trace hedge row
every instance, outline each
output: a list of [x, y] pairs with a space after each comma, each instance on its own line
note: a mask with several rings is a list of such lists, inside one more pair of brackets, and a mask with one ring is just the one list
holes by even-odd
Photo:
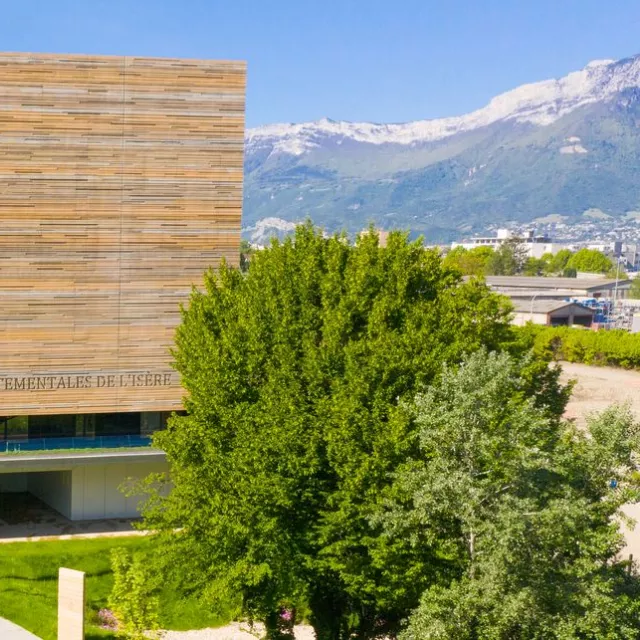
[[565, 327], [545, 327], [529, 325], [518, 330], [520, 338], [537, 352], [549, 354], [553, 359], [594, 365], [619, 367], [627, 369], [640, 369], [640, 334], [631, 334], [623, 330], [595, 331]]

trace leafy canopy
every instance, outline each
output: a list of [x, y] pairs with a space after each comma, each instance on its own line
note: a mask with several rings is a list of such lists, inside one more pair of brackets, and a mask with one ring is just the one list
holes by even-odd
[[[392, 539], [418, 538], [441, 545], [450, 562], [452, 579], [429, 586], [401, 638], [407, 640], [630, 640], [640, 635], [640, 581], [619, 557], [623, 542], [616, 522], [621, 504], [639, 501], [634, 456], [640, 446], [640, 428], [627, 409], [612, 408], [590, 421], [587, 433], [578, 430], [526, 395], [521, 365], [505, 354], [487, 354], [481, 351], [474, 354], [459, 368], [446, 367], [443, 376], [407, 408], [418, 425], [419, 454], [399, 468], [393, 488], [387, 490], [386, 510], [378, 516]], [[610, 488], [612, 478], [618, 481], [617, 489]]]
[[[392, 472], [415, 448], [414, 428], [401, 404], [441, 373], [442, 362], [460, 362], [464, 354], [484, 346], [494, 350], [513, 338], [507, 322], [509, 305], [479, 281], [461, 282], [459, 271], [444, 267], [438, 253], [409, 242], [404, 234], [391, 232], [383, 249], [375, 233], [364, 233], [353, 246], [341, 236], [326, 238], [309, 224], [297, 228], [295, 237], [254, 253], [246, 275], [227, 267], [206, 275], [204, 291], [194, 291], [176, 336], [175, 362], [186, 390], [185, 415], [174, 417], [155, 441], [168, 453], [173, 487], [166, 499], [159, 494], [146, 505], [147, 525], [165, 531], [167, 546], [162, 556], [168, 567], [181, 576], [186, 587], [211, 597], [228, 592], [242, 594], [242, 611], [274, 625], [276, 612], [306, 606], [319, 639], [369, 635], [384, 629], [393, 631], [418, 602], [421, 593], [449, 569], [439, 545], [414, 546], [409, 540], [387, 538], [371, 517]], [[531, 369], [531, 380], [547, 376], [545, 366]]]
[[486, 274], [488, 266], [494, 252], [493, 248], [486, 246], [475, 247], [469, 250], [460, 246], [453, 249], [447, 253], [444, 259], [444, 265], [449, 268], [456, 269], [464, 275], [470, 275], [481, 276]]
[[567, 265], [573, 254], [573, 252], [568, 249], [560, 249], [555, 255], [551, 256], [548, 262], [548, 272], [555, 274], [562, 274], [567, 267]]
[[613, 264], [610, 259], [601, 252], [593, 249], [583, 248], [572, 255], [565, 266], [567, 268], [572, 268], [579, 272], [600, 273], [604, 274], [610, 272], [613, 268]]
[[487, 274], [492, 275], [506, 275], [508, 276], [520, 274], [524, 269], [527, 258], [527, 252], [520, 238], [509, 238], [500, 245], [493, 253], [487, 265]]
[[523, 275], [528, 276], [540, 276], [545, 275], [548, 269], [548, 265], [547, 261], [541, 258], [540, 259], [532, 257], [528, 257], [524, 264], [523, 271]]

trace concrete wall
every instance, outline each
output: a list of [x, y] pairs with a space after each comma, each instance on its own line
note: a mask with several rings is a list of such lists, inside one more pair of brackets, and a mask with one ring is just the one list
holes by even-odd
[[164, 462], [150, 462], [148, 463], [119, 463], [100, 465], [93, 465], [74, 468], [72, 472], [71, 510], [70, 519], [77, 520], [136, 517], [140, 515], [138, 509], [141, 497], [126, 497], [119, 488], [129, 478], [141, 479], [151, 473], [167, 471], [169, 466]]
[[567, 247], [565, 245], [554, 243], [523, 243], [528, 257], [540, 259], [544, 254], [549, 253], [555, 255], [562, 249]]
[[548, 325], [548, 315], [545, 313], [533, 313], [533, 314], [525, 312], [515, 312], [512, 324], [518, 326], [523, 326], [527, 324], [527, 322], [532, 322], [535, 324], [544, 325]]
[[46, 472], [29, 473], [27, 483], [28, 491], [37, 497], [67, 518], [72, 518], [71, 508], [72, 502], [72, 471], [50, 471]]
[[28, 491], [27, 480], [27, 473], [17, 473], [15, 474], [0, 474], [0, 493], [23, 493]]
[[[168, 472], [168, 465], [163, 456], [152, 456], [151, 459], [113, 460], [113, 462], [93, 460], [88, 464], [74, 464], [74, 458], [64, 461], [66, 468], [38, 471], [22, 467], [12, 471], [7, 470], [0, 474], [0, 493], [31, 493], [70, 520], [85, 520], [115, 518], [130, 518], [139, 516], [139, 502], [145, 498], [140, 496], [128, 497], [120, 490], [128, 479], [142, 479], [152, 473]], [[43, 458], [36, 462], [47, 462]], [[52, 463], [61, 461], [53, 459]]]

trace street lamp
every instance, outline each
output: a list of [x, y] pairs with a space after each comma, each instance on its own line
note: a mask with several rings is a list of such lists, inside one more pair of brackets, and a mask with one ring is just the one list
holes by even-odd
[[540, 293], [535, 293], [537, 294], [534, 294], [531, 300], [530, 310], [531, 322], [533, 322], [533, 307], [535, 299], [539, 294]]
[[[613, 303], [613, 307], [612, 311], [615, 313], [615, 309], [617, 305], [617, 299], [618, 287], [620, 267], [621, 261], [625, 260], [622, 256], [618, 256], [617, 261], [616, 276], [614, 292]], [[615, 321], [615, 315], [614, 316]]]

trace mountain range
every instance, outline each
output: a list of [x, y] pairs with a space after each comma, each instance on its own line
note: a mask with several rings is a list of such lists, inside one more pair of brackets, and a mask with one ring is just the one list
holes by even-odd
[[428, 241], [446, 241], [504, 226], [545, 226], [557, 231], [578, 228], [585, 220], [591, 223], [625, 221], [640, 225], [640, 55], [621, 60], [598, 60], [562, 78], [524, 85], [493, 98], [486, 107], [463, 116], [398, 124], [353, 123], [326, 119], [311, 123], [266, 125], [246, 131], [245, 166], [244, 235], [258, 243], [270, 235], [289, 232], [295, 222], [308, 217], [331, 232], [340, 229], [353, 233], [372, 223], [382, 228], [401, 228], [425, 235]]

